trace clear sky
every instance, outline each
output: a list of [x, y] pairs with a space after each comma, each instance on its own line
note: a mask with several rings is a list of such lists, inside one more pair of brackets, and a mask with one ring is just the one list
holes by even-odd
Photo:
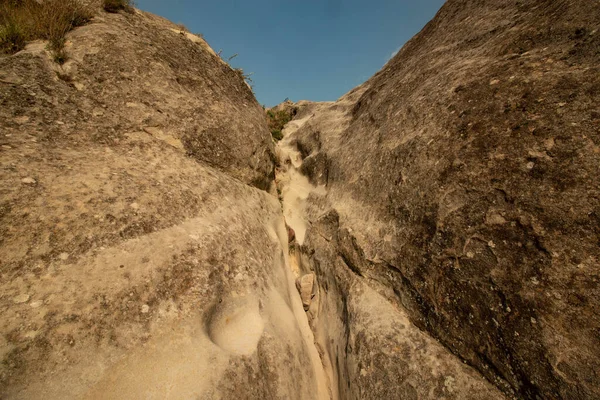
[[245, 72], [253, 72], [254, 90], [259, 103], [269, 106], [277, 105], [287, 97], [294, 101], [305, 99], [314, 101], [335, 100], [376, 73], [402, 45], [421, 29], [437, 12], [445, 0], [214, 0], [208, 1], [186, 0], [136, 0], [137, 7], [162, 16], [176, 23], [183, 23], [192, 33], [202, 33], [215, 52], [221, 50], [224, 58], [238, 54], [231, 62], [231, 66], [243, 68]]

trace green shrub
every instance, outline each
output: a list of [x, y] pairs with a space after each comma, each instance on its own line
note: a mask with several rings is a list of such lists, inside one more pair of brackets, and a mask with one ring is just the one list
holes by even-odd
[[286, 109], [275, 112], [272, 110], [267, 110], [266, 113], [268, 126], [272, 136], [275, 141], [283, 139], [282, 131], [285, 125], [292, 120], [293, 116], [292, 114], [292, 110], [284, 110]]
[[275, 129], [271, 131], [271, 134], [273, 138], [275, 141], [279, 141], [283, 139], [283, 135], [281, 130]]

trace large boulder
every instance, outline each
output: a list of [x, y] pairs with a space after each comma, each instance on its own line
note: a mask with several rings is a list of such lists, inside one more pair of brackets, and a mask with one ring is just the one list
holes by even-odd
[[273, 147], [263, 113], [240, 74], [230, 68], [199, 37], [181, 33], [172, 23], [139, 11], [132, 14], [99, 14], [92, 23], [67, 34], [66, 50], [69, 60], [62, 68], [53, 62], [44, 43], [33, 43], [16, 55], [0, 57], [0, 328], [0, 397], [9, 399], [150, 398], [191, 398], [214, 399], [248, 398], [313, 399], [326, 394], [321, 365], [288, 264], [288, 236], [278, 200], [265, 191], [273, 179]]
[[[312, 222], [303, 251], [321, 289], [327, 291], [327, 269], [318, 265], [336, 265], [340, 253], [351, 273], [347, 279], [386, 286], [393, 302], [407, 311], [411, 321], [434, 337], [509, 395], [531, 399], [541, 398], [582, 399], [600, 398], [600, 266], [600, 217], [600, 103], [600, 4], [586, 1], [473, 1], [449, 0], [431, 22], [403, 48], [377, 75], [335, 103], [313, 104], [309, 114], [299, 108], [296, 129], [289, 139], [304, 156], [326, 160], [327, 196], [313, 196], [306, 210]], [[356, 250], [350, 258], [337, 241], [326, 241], [327, 246], [338, 246], [331, 256], [319, 255], [320, 242], [335, 235], [315, 231], [326, 204], [339, 214], [339, 229], [349, 235]], [[353, 284], [338, 283], [340, 301], [358, 294]], [[360, 378], [360, 371], [349, 372], [349, 382]], [[378, 354], [378, 341], [364, 344]], [[354, 349], [343, 346], [347, 357], [355, 357]], [[347, 319], [353, 321], [353, 308], [347, 305]], [[357, 334], [350, 324], [347, 335]]]

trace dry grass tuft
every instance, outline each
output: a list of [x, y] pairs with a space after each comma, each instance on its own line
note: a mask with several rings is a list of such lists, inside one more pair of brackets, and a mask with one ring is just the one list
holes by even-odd
[[56, 61], [63, 62], [67, 59], [64, 51], [65, 35], [74, 28], [85, 24], [94, 16], [93, 9], [77, 0], [46, 0], [39, 3], [35, 0], [0, 0], [0, 53], [12, 54], [23, 49], [27, 41], [40, 39], [48, 40], [50, 49], [54, 52]]
[[25, 47], [26, 39], [26, 34], [20, 25], [11, 20], [8, 20], [0, 26], [0, 53], [6, 53], [11, 54], [17, 52]]
[[178, 29], [181, 33], [185, 33], [189, 32], [188, 28], [182, 23], [180, 23], [176, 25]]

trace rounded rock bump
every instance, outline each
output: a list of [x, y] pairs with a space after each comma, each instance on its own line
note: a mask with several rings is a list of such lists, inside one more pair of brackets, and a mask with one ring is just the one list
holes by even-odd
[[223, 300], [213, 307], [207, 318], [207, 332], [211, 341], [222, 349], [234, 354], [247, 356], [252, 354], [256, 350], [264, 329], [264, 322], [260, 314], [258, 300], [250, 296], [242, 297], [230, 297]]

